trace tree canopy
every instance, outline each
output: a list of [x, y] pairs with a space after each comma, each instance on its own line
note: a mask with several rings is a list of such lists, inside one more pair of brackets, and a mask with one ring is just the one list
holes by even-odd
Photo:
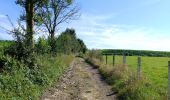
[[86, 46], [82, 40], [77, 38], [76, 35], [75, 30], [73, 29], [66, 29], [65, 31], [60, 34], [56, 41], [57, 52], [68, 54], [73, 53], [78, 53], [80, 52], [85, 53], [87, 48], [86, 47]]

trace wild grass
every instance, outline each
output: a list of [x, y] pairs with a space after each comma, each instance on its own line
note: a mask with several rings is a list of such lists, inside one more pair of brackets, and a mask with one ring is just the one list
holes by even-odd
[[40, 55], [42, 56], [37, 56], [37, 67], [33, 69], [28, 68], [28, 66], [26, 66], [20, 62], [10, 57], [1, 57], [1, 60], [4, 60], [5, 64], [5, 66], [4, 67], [0, 69], [0, 100], [38, 100], [43, 91], [55, 83], [59, 77], [63, 74], [64, 70], [68, 67], [70, 63], [73, 59], [73, 56], [70, 55], [70, 56], [65, 55], [57, 57], [53, 57], [49, 55]]
[[[143, 57], [143, 56], [141, 57], [142, 61], [142, 69], [141, 67], [142, 74], [146, 79], [148, 83], [148, 88], [143, 91], [144, 92], [148, 91], [153, 93], [153, 99], [160, 100], [160, 99], [163, 100], [167, 98], [168, 82], [168, 60], [170, 60], [170, 58], [166, 57]], [[134, 72], [135, 73], [137, 73], [137, 56], [127, 56], [127, 63], [128, 69]], [[117, 65], [122, 64], [123, 60], [123, 57], [121, 56], [116, 56], [115, 59], [115, 64]], [[112, 56], [108, 56], [108, 63], [111, 67], [112, 63]]]
[[52, 85], [54, 81], [62, 75], [64, 71], [69, 65], [73, 59], [73, 55], [68, 55], [70, 56], [66, 55], [61, 55], [57, 57], [51, 57], [50, 55], [46, 55], [45, 58], [43, 55], [38, 57], [39, 61], [38, 61], [41, 66], [43, 66], [42, 69], [47, 76], [48, 77], [50, 78], [49, 84]]
[[142, 74], [140, 78], [137, 75], [137, 57], [127, 57], [127, 65], [123, 65], [122, 62], [122, 57], [120, 56], [116, 56], [115, 59], [115, 64], [113, 67], [112, 62], [112, 56], [108, 57], [108, 65], [105, 64], [105, 60], [101, 61], [94, 56], [88, 57], [88, 54], [86, 57], [87, 61], [98, 67], [97, 67], [99, 70], [101, 74], [105, 79], [108, 84], [112, 85], [113, 89], [117, 94], [117, 98], [120, 100], [167, 100], [167, 62], [168, 58], [164, 58], [146, 57], [142, 57]]

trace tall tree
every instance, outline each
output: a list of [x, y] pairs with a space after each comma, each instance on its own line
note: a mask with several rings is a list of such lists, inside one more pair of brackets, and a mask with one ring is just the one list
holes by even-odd
[[63, 23], [65, 22], [69, 22], [67, 21], [75, 19], [78, 17], [78, 12], [79, 10], [77, 6], [75, 4], [74, 6], [73, 0], [49, 0], [47, 4], [39, 8], [38, 11], [39, 15], [40, 23], [42, 23], [47, 30], [49, 34], [50, 40], [51, 38], [51, 44], [50, 42], [51, 48], [52, 51], [55, 47], [55, 40], [54, 42], [55, 37], [56, 29], [57, 31], [57, 26], [58, 26]]
[[20, 19], [23, 20], [25, 20], [26, 24], [26, 33], [25, 38], [26, 36], [26, 42], [28, 46], [32, 49], [34, 48], [34, 36], [33, 38], [34, 32], [34, 25], [36, 17], [36, 13], [35, 13], [38, 8], [39, 7], [43, 6], [47, 1], [48, 3], [48, 0], [16, 0], [16, 4], [18, 4], [24, 8], [24, 12], [25, 12], [21, 17]]
[[62, 53], [68, 54], [72, 53], [76, 54], [77, 53], [81, 53], [79, 52], [85, 53], [86, 49], [86, 46], [82, 40], [77, 38], [76, 35], [76, 33], [74, 29], [67, 29], [58, 36], [56, 46], [57, 44], [57, 52]]
[[79, 52], [85, 53], [87, 50], [87, 48], [83, 41], [84, 40], [78, 39], [77, 40], [79, 44]]
[[34, 0], [17, 0], [16, 3], [21, 5], [24, 9], [25, 11], [25, 13], [26, 17], [25, 15], [26, 23], [26, 40], [27, 38], [26, 43], [32, 48], [34, 48], [33, 36], [34, 32], [33, 33], [34, 28], [33, 30], [34, 26], [34, 18], [33, 20], [34, 16], [34, 12], [35, 2]]

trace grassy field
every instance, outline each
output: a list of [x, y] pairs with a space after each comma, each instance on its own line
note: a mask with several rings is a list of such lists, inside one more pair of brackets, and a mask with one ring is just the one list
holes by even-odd
[[0, 47], [8, 46], [14, 42], [14, 41], [2, 40], [0, 40]]
[[[152, 88], [150, 89], [154, 89], [151, 91], [155, 92], [156, 95], [157, 93], [161, 96], [162, 95], [167, 95], [168, 85], [168, 60], [170, 60], [170, 58], [166, 57], [141, 57], [142, 61], [142, 72], [143, 76], [145, 76], [149, 82]], [[129, 69], [136, 72], [137, 68], [137, 56], [127, 56], [127, 64]], [[121, 64], [123, 63], [122, 59], [124, 58], [121, 56], [115, 56], [115, 64]], [[112, 65], [112, 56], [108, 56], [108, 64]], [[106, 59], [104, 55], [104, 60]]]

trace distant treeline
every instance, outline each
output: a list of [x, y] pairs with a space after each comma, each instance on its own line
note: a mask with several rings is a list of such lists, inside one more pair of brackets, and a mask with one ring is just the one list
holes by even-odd
[[13, 43], [15, 42], [11, 40], [0, 40], [0, 50], [4, 49], [4, 47], [8, 47], [9, 46]]
[[11, 40], [0, 40], [0, 54], [1, 56], [4, 50], [4, 48], [9, 47], [11, 45], [13, 45], [11, 44], [15, 42]]
[[7, 46], [15, 42], [11, 40], [0, 40], [0, 46]]
[[101, 50], [102, 52], [102, 54], [106, 54], [111, 55], [111, 54], [118, 55], [123, 55], [123, 54], [127, 56], [145, 56], [160, 57], [170, 57], [170, 52], [160, 51], [156, 51], [142, 50], [130, 50], [116, 49], [105, 49]]

